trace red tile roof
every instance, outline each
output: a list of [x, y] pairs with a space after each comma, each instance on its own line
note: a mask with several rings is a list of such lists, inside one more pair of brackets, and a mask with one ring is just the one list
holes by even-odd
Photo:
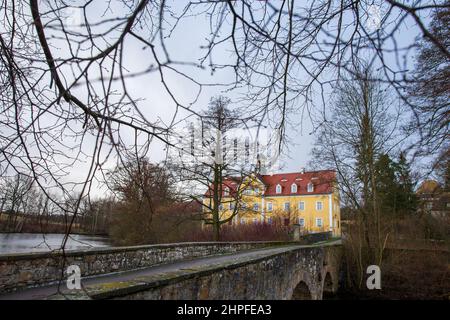
[[[235, 194], [236, 191], [240, 184], [240, 178], [235, 177], [232, 177], [228, 178], [224, 178], [223, 182], [222, 183], [223, 188], [222, 189], [222, 193], [224, 193], [226, 188], [228, 187], [231, 195]], [[214, 189], [212, 184], [205, 194], [206, 197], [211, 196]], [[223, 197], [226, 195], [222, 195]]]
[[[328, 194], [333, 192], [333, 182], [335, 181], [336, 177], [335, 171], [331, 170], [321, 170], [319, 171], [284, 173], [269, 175], [259, 175], [258, 177], [265, 186], [265, 196], [277, 196], [300, 195]], [[225, 179], [222, 184], [230, 189], [230, 194], [233, 194], [240, 183], [238, 178], [233, 177]], [[313, 192], [307, 192], [307, 185], [311, 182], [314, 185]], [[297, 193], [291, 193], [291, 187], [294, 182], [297, 186]], [[276, 187], [279, 183], [282, 188], [281, 193], [277, 194], [276, 191]], [[210, 196], [212, 188], [205, 193], [205, 196]]]
[[[301, 172], [275, 174], [271, 175], [264, 175], [260, 176], [261, 179], [266, 186], [265, 196], [278, 196], [296, 195], [317, 194], [325, 194], [332, 193], [332, 187], [335, 180], [335, 172], [331, 170], [323, 170], [319, 171], [314, 171], [301, 173]], [[311, 182], [314, 185], [313, 192], [307, 192], [307, 185]], [[291, 188], [292, 184], [297, 184], [297, 193], [291, 193]], [[282, 190], [281, 194], [276, 194], [276, 186], [281, 184]]]

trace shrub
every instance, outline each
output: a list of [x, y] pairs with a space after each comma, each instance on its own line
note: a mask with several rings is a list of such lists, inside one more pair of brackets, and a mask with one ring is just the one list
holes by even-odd
[[[290, 240], [289, 229], [280, 224], [254, 223], [256, 224], [226, 225], [222, 226], [221, 231], [221, 241], [286, 241]], [[187, 241], [213, 241], [213, 234], [212, 229], [207, 226], [184, 239]]]

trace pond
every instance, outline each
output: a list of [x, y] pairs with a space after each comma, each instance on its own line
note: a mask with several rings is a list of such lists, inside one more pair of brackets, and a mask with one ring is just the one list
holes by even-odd
[[[47, 234], [25, 233], [0, 233], [0, 254], [17, 253], [44, 252], [54, 250], [60, 248], [65, 234]], [[90, 249], [110, 246], [108, 238], [99, 236], [73, 234], [70, 235], [65, 247], [67, 250]]]

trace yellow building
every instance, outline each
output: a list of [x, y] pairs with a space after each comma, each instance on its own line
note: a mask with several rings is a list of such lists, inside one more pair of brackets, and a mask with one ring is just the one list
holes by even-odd
[[[298, 225], [306, 232], [332, 231], [335, 236], [341, 235], [340, 204], [339, 195], [335, 185], [335, 172], [330, 170], [305, 172], [283, 173], [269, 175], [253, 175], [241, 181], [235, 178], [228, 178], [223, 182], [220, 213], [222, 221], [237, 211], [238, 212], [229, 223], [235, 224], [258, 223], [281, 223], [285, 225]], [[203, 201], [211, 201], [207, 194]]]

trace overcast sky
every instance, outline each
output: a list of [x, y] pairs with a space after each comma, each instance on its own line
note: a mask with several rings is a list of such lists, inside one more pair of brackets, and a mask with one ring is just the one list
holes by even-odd
[[[171, 121], [176, 111], [175, 105], [161, 83], [158, 73], [154, 72], [142, 76], [126, 79], [127, 88], [132, 96], [137, 99], [141, 110], [148, 119], [161, 121], [167, 124]], [[184, 19], [171, 35], [165, 42], [169, 53], [173, 61], [196, 62], [205, 51], [201, 47], [205, 45], [209, 34], [209, 18], [205, 15]], [[290, 145], [285, 151], [282, 160], [284, 172], [297, 171], [302, 167], [306, 167], [310, 157], [310, 153], [315, 137], [309, 115], [304, 109], [298, 112], [289, 114], [290, 125], [287, 129]], [[174, 73], [168, 72], [165, 79], [178, 100], [187, 106], [193, 103], [192, 108], [197, 111], [205, 110], [211, 97], [222, 94], [232, 99], [231, 107], [241, 107], [237, 101], [244, 90], [225, 91], [230, 88], [226, 86], [204, 86], [197, 100], [198, 87], [190, 81]], [[149, 50], [144, 50], [142, 44], [130, 37], [125, 42], [126, 46], [124, 60], [129, 73], [142, 71], [154, 62]], [[235, 74], [229, 69], [212, 71], [208, 68], [203, 69], [187, 66], [179, 68], [202, 83], [233, 83]], [[105, 1], [95, 1], [88, 13], [91, 21], [122, 15], [125, 10], [121, 5], [115, 5], [105, 13]], [[396, 39], [399, 46], [410, 44], [418, 33], [418, 29], [411, 23], [405, 22], [399, 35]], [[223, 63], [234, 59], [229, 46], [223, 46], [214, 52], [214, 60]], [[149, 155], [152, 161], [162, 161], [165, 156], [163, 143], [154, 143], [151, 148]], [[175, 11], [181, 11], [187, 1], [167, 1]], [[83, 171], [78, 166], [70, 175], [74, 177], [83, 177]], [[180, 120], [185, 118], [189, 113], [179, 110], [176, 119]], [[64, 47], [54, 51], [63, 55]], [[393, 58], [387, 54], [386, 59], [389, 64]], [[409, 56], [408, 61], [412, 65], [413, 61]], [[302, 77], [300, 73], [298, 77], [300, 82]], [[322, 98], [318, 95], [313, 100]]]

